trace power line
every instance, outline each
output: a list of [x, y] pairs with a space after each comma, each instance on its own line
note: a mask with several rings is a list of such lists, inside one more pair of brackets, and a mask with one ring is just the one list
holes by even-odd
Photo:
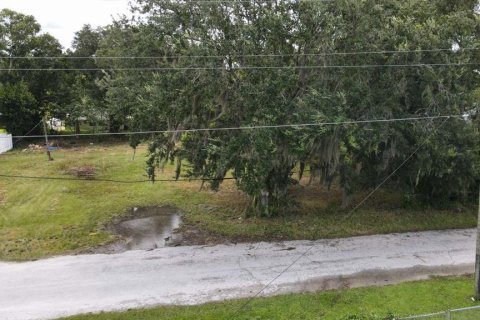
[[[215, 178], [195, 178], [173, 179], [162, 179], [146, 180], [129, 180], [107, 179], [96, 179], [98, 178], [90, 179], [75, 178], [65, 177], [58, 177], [36, 176], [12, 175], [0, 174], [0, 177], [9, 178], [29, 179], [38, 180], [52, 180], [75, 181], [81, 181], [102, 182], [106, 182], [128, 184], [133, 184], [149, 182], [177, 182], [206, 181], [214, 181], [233, 180], [237, 179], [233, 177]], [[307, 169], [303, 172], [308, 172], [311, 171]], [[292, 175], [296, 173], [297, 172], [292, 172]]]
[[[226, 3], [224, 2], [231, 3], [245, 3], [243, 2], [249, 3], [247, 2], [256, 3], [270, 3], [278, 1], [276, 0], [263, 0], [259, 1], [253, 0], [192, 0], [174, 1], [170, 0], [169, 3], [175, 4], [194, 3]], [[333, 2], [336, 0], [303, 0], [291, 1], [283, 0], [283, 2], [289, 2], [293, 3], [302, 2]], [[124, 1], [122, 0], [107, 0], [110, 1]]]
[[300, 57], [305, 56], [309, 57], [326, 56], [351, 55], [385, 54], [392, 54], [396, 53], [400, 54], [413, 53], [450, 52], [455, 53], [463, 51], [469, 51], [480, 50], [480, 48], [470, 47], [466, 48], [461, 48], [457, 50], [450, 48], [424, 49], [398, 50], [361, 51], [339, 52], [313, 53], [272, 54], [239, 54], [211, 55], [175, 55], [153, 56], [30, 56], [23, 56], [1, 57], [0, 58], [5, 60], [14, 59], [39, 60], [39, 59], [50, 60], [58, 59], [73, 60], [87, 59], [98, 60], [131, 59], [131, 60], [148, 59], [177, 59], [190, 58], [199, 59], [204, 58], [223, 59], [229, 57], [237, 58], [250, 57]]
[[0, 174], [0, 177], [7, 178], [11, 178], [41, 180], [51, 180], [74, 181], [99, 182], [106, 182], [128, 184], [133, 184], [151, 182], [180, 182], [185, 181], [183, 182], [196, 181], [214, 181], [233, 180], [236, 179], [232, 177], [218, 178], [194, 178], [188, 179], [190, 178], [182, 179], [155, 179], [154, 181], [145, 179], [146, 180], [128, 180], [106, 179], [85, 179], [79, 178], [57, 177], [38, 176], [34, 176], [12, 175]]
[[433, 67], [456, 66], [480, 65], [480, 61], [476, 63], [429, 63], [425, 64], [421, 63], [417, 64], [379, 64], [357, 65], [314, 65], [292, 66], [235, 66], [230, 69], [225, 66], [215, 67], [201, 67], [197, 66], [189, 67], [141, 67], [119, 68], [0, 68], [0, 71], [9, 71], [7, 72], [16, 71], [176, 71], [199, 70], [223, 70], [227, 71], [244, 70], [263, 70], [286, 69], [353, 69], [401, 67]]
[[192, 4], [223, 4], [244, 3], [248, 3], [256, 5], [268, 4], [273, 3], [277, 4], [280, 3], [296, 4], [303, 3], [323, 3], [334, 2], [337, 0], [292, 0], [294, 1], [282, 0], [278, 1], [274, 0], [263, 0], [259, 1], [253, 0], [186, 0], [182, 1], [170, 1], [166, 4], [175, 4], [179, 5]]
[[[462, 115], [440, 115], [436, 116], [408, 117], [403, 118], [383, 119], [377, 119], [357, 120], [333, 122], [306, 123], [296, 124], [267, 125], [251, 126], [230, 127], [210, 128], [181, 129], [175, 130], [165, 130], [143, 131], [130, 132], [108, 133], [88, 133], [78, 134], [56, 135], [51, 135], [50, 138], [61, 138], [85, 136], [102, 136], [125, 135], [153, 134], [164, 133], [180, 133], [193, 132], [216, 131], [250, 130], [281, 128], [293, 128], [327, 126], [376, 123], [380, 123], [401, 122], [412, 121], [455, 118], [462, 118]], [[22, 138], [40, 138], [45, 137], [42, 135], [32, 135], [28, 136], [13, 136], [12, 138], [18, 139]]]
[[[30, 130], [23, 136], [28, 137], [30, 133], [34, 131], [43, 121], [43, 119], [41, 120]], [[18, 140], [14, 142], [17, 143], [18, 143], [24, 139], [25, 138], [21, 138]], [[2, 137], [5, 138], [7, 137]]]
[[[382, 186], [406, 164], [426, 143], [431, 137], [433, 137], [448, 119], [445, 119], [422, 143], [418, 145], [416, 149], [391, 173], [379, 184], [361, 201], [354, 207], [344, 216], [340, 222], [344, 221], [355, 211], [362, 205]], [[316, 244], [314, 242], [308, 249], [303, 252], [293, 261], [276, 276], [258, 291], [255, 295], [250, 298], [243, 304], [240, 307], [235, 313], [234, 315], [236, 315], [242, 311], [250, 302], [257, 297], [268, 287], [296, 264], [300, 260], [304, 257], [314, 248]]]
[[[253, 0], [185, 0], [180, 2], [181, 1], [177, 2], [170, 1], [170, 3], [175, 4], [184, 4], [195, 3], [193, 4], [199, 3], [214, 4], [237, 3], [249, 3], [258, 5], [272, 3], [277, 3], [277, 1], [276, 0], [263, 0], [259, 1]], [[305, 2], [314, 3], [320, 3], [335, 2], [335, 0], [294, 0], [292, 1], [285, 0], [281, 1], [278, 1], [280, 3], [288, 3], [292, 4]]]

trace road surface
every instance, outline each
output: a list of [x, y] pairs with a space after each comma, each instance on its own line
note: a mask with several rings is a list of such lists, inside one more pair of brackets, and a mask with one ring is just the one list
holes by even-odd
[[247, 297], [253, 295], [313, 245], [312, 249], [301, 259], [264, 291], [262, 295], [269, 295], [326, 289], [388, 284], [408, 280], [424, 279], [431, 275], [452, 275], [472, 273], [474, 269], [475, 230], [469, 229], [369, 236], [327, 240], [206, 246], [172, 247], [148, 251], [134, 251], [109, 255], [100, 254], [57, 257], [44, 260], [22, 263], [0, 263], [0, 319], [52, 319], [57, 317], [82, 313], [125, 309], [166, 304], [197, 304], [211, 301]]

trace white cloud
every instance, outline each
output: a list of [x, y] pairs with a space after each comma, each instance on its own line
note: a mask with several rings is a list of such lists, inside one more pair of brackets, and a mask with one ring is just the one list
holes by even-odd
[[58, 39], [65, 48], [69, 48], [73, 39], [74, 33], [79, 30], [85, 24], [90, 24], [95, 27], [109, 24], [112, 19], [124, 14], [129, 15], [128, 4], [129, 0], [83, 0], [79, 1], [61, 0], [1, 0], [0, 5], [0, 9], [7, 8], [26, 14], [33, 15], [42, 27], [42, 31], [50, 33]]

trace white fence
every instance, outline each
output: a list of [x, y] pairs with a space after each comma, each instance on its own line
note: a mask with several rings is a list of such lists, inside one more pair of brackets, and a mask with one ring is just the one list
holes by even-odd
[[10, 150], [13, 148], [12, 135], [2, 134], [0, 134], [0, 154]]

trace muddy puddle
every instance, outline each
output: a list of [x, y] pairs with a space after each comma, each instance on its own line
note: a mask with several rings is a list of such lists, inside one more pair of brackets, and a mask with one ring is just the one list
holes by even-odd
[[181, 216], [176, 208], [167, 206], [160, 207], [137, 207], [130, 209], [127, 215], [121, 218], [114, 220], [110, 225], [106, 227], [107, 231], [119, 236], [121, 239], [115, 243], [96, 249], [95, 253], [117, 253], [132, 250], [151, 250], [168, 246], [172, 246], [179, 245], [181, 241], [181, 235], [174, 232], [182, 225]]

